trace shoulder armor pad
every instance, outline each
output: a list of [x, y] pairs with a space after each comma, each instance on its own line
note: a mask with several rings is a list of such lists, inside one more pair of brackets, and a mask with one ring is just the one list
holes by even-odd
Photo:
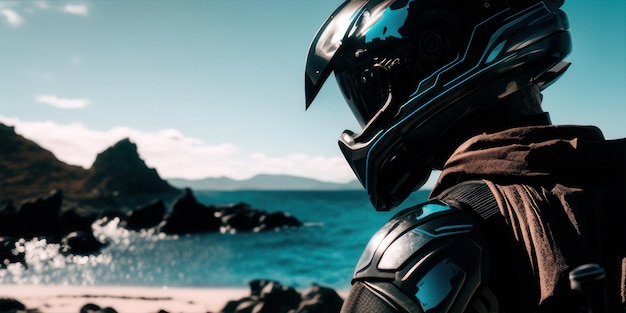
[[[439, 200], [434, 200], [410, 208], [400, 212], [382, 227], [370, 240], [355, 269], [354, 280], [373, 282], [385, 282], [393, 284], [420, 305], [422, 310], [427, 312], [431, 309], [440, 312], [446, 312], [452, 308], [459, 309], [454, 303], [462, 303], [463, 307], [485, 278], [488, 267], [487, 241], [474, 213], [470, 211], [461, 209]], [[394, 302], [407, 302], [405, 298]], [[386, 298], [394, 298], [389, 293]]]

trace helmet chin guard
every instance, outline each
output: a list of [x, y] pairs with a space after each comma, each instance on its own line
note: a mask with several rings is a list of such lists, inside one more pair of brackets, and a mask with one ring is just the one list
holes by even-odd
[[[505, 1], [491, 1], [494, 7], [472, 6], [474, 2], [459, 1], [453, 6], [433, 7], [436, 1], [418, 0], [351, 0], [339, 7], [320, 29], [310, 48], [305, 77], [307, 108], [332, 71], [350, 108], [364, 127], [359, 134], [346, 130], [339, 138], [340, 149], [358, 178], [367, 191], [376, 210], [391, 210], [400, 204], [415, 190], [421, 188], [430, 175], [436, 155], [451, 129], [467, 114], [480, 109], [487, 109], [498, 100], [533, 83], [544, 89], [561, 76], [570, 64], [562, 61], [571, 49], [566, 16], [553, 5], [537, 2], [521, 9], [508, 7]], [[458, 18], [461, 13], [476, 18], [470, 25], [467, 20]]]

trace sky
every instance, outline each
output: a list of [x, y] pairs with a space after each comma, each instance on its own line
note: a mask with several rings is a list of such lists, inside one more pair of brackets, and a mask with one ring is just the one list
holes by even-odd
[[[355, 179], [336, 143], [344, 129], [360, 130], [331, 76], [309, 110], [304, 110], [304, 66], [309, 45], [318, 28], [342, 1], [338, 0], [171, 0], [12, 1], [0, 0], [0, 123], [15, 127], [17, 133], [34, 141], [66, 163], [89, 168], [98, 154], [122, 139], [128, 138], [137, 145], [140, 157], [162, 177], [196, 179], [225, 176], [236, 179], [245, 179], [261, 173], [297, 175], [332, 182], [345, 182]], [[622, 0], [568, 0], [563, 7], [569, 17], [574, 50], [567, 59], [573, 64], [564, 76], [544, 92], [544, 109], [550, 113], [554, 124], [597, 125], [609, 140], [626, 136], [626, 2]]]

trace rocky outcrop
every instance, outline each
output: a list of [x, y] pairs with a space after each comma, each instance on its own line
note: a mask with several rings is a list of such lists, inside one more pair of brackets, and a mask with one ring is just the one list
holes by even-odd
[[273, 212], [268, 212], [254, 208], [250, 205], [244, 202], [234, 203], [235, 204], [216, 206], [217, 214], [221, 219], [222, 227], [221, 232], [254, 231], [256, 232], [291, 226], [297, 227], [302, 226], [302, 222], [287, 213], [279, 211]]
[[24, 304], [17, 300], [12, 298], [6, 298], [2, 297], [1, 299], [0, 297], [0, 313], [9, 313], [26, 312], [26, 308]]
[[303, 224], [296, 218], [284, 212], [277, 212], [269, 213], [263, 210], [254, 208], [249, 204], [243, 202], [225, 205], [203, 205], [197, 201], [191, 189], [187, 188], [184, 195], [176, 200], [173, 204], [171, 210], [159, 228], [159, 231], [170, 234], [184, 234], [204, 232], [212, 232], [219, 231], [225, 233], [232, 233], [244, 231], [253, 231], [257, 232], [271, 230], [286, 227], [297, 227]]
[[314, 284], [303, 294], [303, 298], [295, 312], [300, 313], [323, 313], [340, 312], [342, 306], [344, 301], [335, 290], [331, 288]]
[[24, 238], [31, 238], [41, 236], [57, 236], [63, 233], [58, 221], [60, 215], [63, 196], [61, 191], [55, 190], [47, 197], [28, 200], [22, 203], [18, 208], [10, 201], [6, 201], [0, 208], [0, 235]]
[[254, 280], [249, 283], [250, 289], [250, 295], [241, 299], [229, 301], [219, 313], [242, 313], [261, 312], [284, 313], [336, 313], [340, 312], [343, 300], [335, 290], [314, 284], [306, 291], [302, 294], [292, 287], [284, 286], [277, 281], [265, 280]]
[[26, 267], [25, 252], [17, 250], [16, 248], [20, 239], [11, 237], [0, 236], [0, 269], [5, 268], [12, 263], [20, 263]]
[[221, 224], [220, 218], [216, 217], [215, 210], [211, 207], [199, 203], [193, 195], [191, 189], [186, 189], [185, 194], [173, 203], [170, 214], [166, 218], [160, 227], [160, 231], [169, 234], [183, 234], [205, 232], [213, 232], [218, 231]]
[[55, 190], [45, 197], [26, 200], [17, 208], [11, 200], [0, 203], [0, 237], [5, 239], [0, 240], [3, 264], [22, 262], [25, 256], [15, 254], [15, 242], [20, 238], [28, 239], [44, 237], [50, 242], [61, 242], [61, 252], [65, 254], [75, 254], [84, 255], [98, 253], [107, 243], [101, 242], [93, 236], [92, 225], [100, 219], [120, 218], [120, 227], [135, 231], [151, 229], [168, 234], [184, 234], [218, 232], [229, 233], [252, 231], [257, 232], [273, 230], [288, 227], [302, 226], [302, 222], [287, 213], [278, 211], [269, 213], [242, 202], [230, 204], [206, 205], [197, 201], [191, 189], [186, 189], [184, 194], [174, 201], [168, 211], [162, 199], [154, 200], [146, 205], [138, 207], [125, 213], [117, 210], [102, 211], [83, 210], [76, 207], [62, 208], [64, 197], [61, 191]]
[[124, 139], [97, 155], [96, 159], [88, 172], [88, 177], [85, 182], [85, 188], [98, 194], [112, 194], [117, 197], [130, 197], [139, 194], [151, 193], [158, 194], [167, 194], [178, 193], [179, 191], [160, 178], [156, 170], [152, 168], [148, 168], [137, 152], [137, 146], [128, 139]]
[[61, 242], [62, 252], [66, 254], [96, 254], [105, 244], [100, 242], [93, 236], [92, 224], [101, 216], [101, 212], [80, 210], [75, 207], [61, 209], [64, 197], [61, 191], [55, 190], [45, 197], [37, 198], [24, 201], [18, 208], [10, 201], [6, 201], [0, 205], [0, 259], [3, 267], [11, 263], [21, 263], [25, 265], [23, 250], [16, 249], [16, 243], [34, 238], [44, 238], [50, 243]]
[[91, 226], [95, 220], [99, 217], [99, 213], [95, 211], [81, 211], [74, 207], [62, 209], [62, 204], [64, 200], [64, 196], [62, 192], [58, 190], [54, 190], [48, 196], [26, 200], [17, 208], [12, 201], [5, 201], [0, 207], [0, 236], [6, 236], [29, 239], [36, 237], [45, 237], [51, 239], [51, 241], [57, 241], [67, 234], [73, 231], [91, 231]]
[[117, 313], [117, 312], [114, 308], [110, 307], [105, 307], [103, 308], [95, 304], [91, 303], [87, 303], [81, 307], [79, 312], [77, 313]]
[[93, 234], [93, 232], [88, 232], [76, 231], [68, 234], [62, 238], [61, 243], [61, 253], [68, 255], [90, 255], [99, 252], [106, 243], [100, 242]]
[[144, 206], [140, 206], [135, 209], [128, 212], [126, 218], [122, 219], [121, 226], [130, 230], [136, 230], [149, 229], [159, 225], [163, 220], [166, 213], [166, 207], [164, 202], [162, 199], [158, 199]]

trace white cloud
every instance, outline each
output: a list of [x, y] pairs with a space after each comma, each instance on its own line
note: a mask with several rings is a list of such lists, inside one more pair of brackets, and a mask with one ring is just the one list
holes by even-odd
[[44, 1], [35, 1], [33, 4], [39, 9], [44, 10], [48, 9], [49, 7], [48, 3]]
[[12, 27], [17, 27], [23, 24], [24, 23], [24, 19], [16, 12], [8, 8], [0, 8], [0, 15], [1, 15], [5, 18], [9, 25], [14, 26]]
[[313, 178], [326, 181], [346, 182], [354, 179], [354, 176], [343, 158], [337, 157], [316, 157], [303, 154], [294, 154], [286, 156], [270, 157], [263, 153], [244, 154], [236, 144], [224, 143], [212, 145], [206, 143], [201, 139], [189, 137], [174, 129], [165, 129], [155, 132], [146, 132], [126, 127], [118, 127], [104, 131], [93, 130], [80, 123], [60, 124], [49, 121], [31, 122], [0, 116], [0, 122], [15, 127], [16, 132], [52, 152], [59, 160], [86, 168], [90, 168], [98, 154], [122, 139], [127, 138], [137, 145], [139, 154], [149, 167], [155, 168], [162, 178], [181, 178], [196, 179], [225, 176], [235, 179], [246, 179], [258, 174], [286, 174]]
[[86, 5], [76, 4], [68, 4], [63, 7], [62, 11], [68, 13], [77, 15], [86, 16], [88, 15], [88, 8]]
[[80, 98], [74, 99], [64, 98], [60, 98], [54, 95], [40, 95], [35, 97], [35, 100], [40, 103], [47, 104], [51, 105], [58, 108], [67, 109], [78, 109], [86, 107], [90, 103], [89, 99]]
[[[0, 1], [0, 19], [3, 18], [11, 26], [18, 27], [25, 23], [23, 16], [14, 9], [19, 9], [22, 13], [31, 14], [40, 11], [48, 10], [50, 7], [49, 2], [43, 1], [33, 1], [31, 6], [24, 6], [19, 2], [12, 2], [4, 3]], [[67, 4], [60, 8], [60, 11], [65, 13], [82, 16], [87, 16], [89, 13], [89, 7], [84, 4]]]

